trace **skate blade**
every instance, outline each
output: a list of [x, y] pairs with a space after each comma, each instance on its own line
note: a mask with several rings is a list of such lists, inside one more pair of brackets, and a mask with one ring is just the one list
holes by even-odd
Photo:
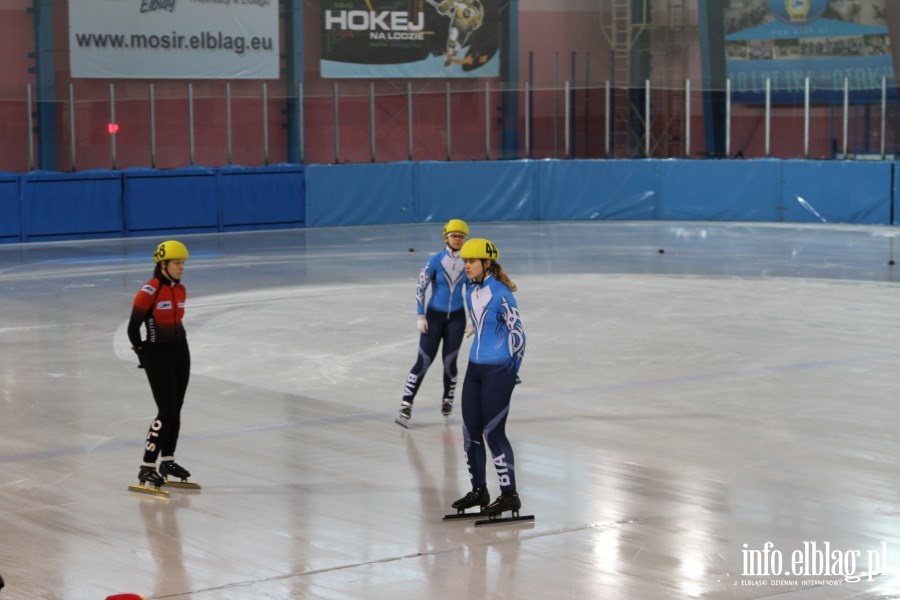
[[129, 491], [153, 496], [165, 498], [169, 498], [169, 492], [165, 490], [141, 485], [129, 485], [128, 488]]
[[487, 516], [486, 512], [477, 512], [449, 514], [444, 515], [443, 519], [444, 521], [459, 520], [478, 518], [482, 518]]
[[409, 429], [409, 427], [408, 420], [405, 420], [398, 417], [398, 418], [395, 419], [395, 423], [405, 429]]
[[200, 484], [195, 483], [191, 482], [184, 482], [167, 480], [164, 486], [175, 489], [190, 490], [200, 490], [201, 488]]
[[497, 516], [481, 520], [475, 522], [475, 526], [493, 525], [506, 524], [516, 522], [533, 522], [535, 519], [534, 515], [526, 515], [520, 516], [517, 514], [512, 514], [514, 515], [506, 518]]

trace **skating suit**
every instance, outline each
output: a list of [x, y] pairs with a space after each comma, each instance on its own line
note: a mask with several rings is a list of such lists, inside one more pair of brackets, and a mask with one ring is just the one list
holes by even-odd
[[526, 338], [514, 296], [507, 286], [489, 274], [481, 284], [468, 284], [467, 305], [474, 335], [462, 391], [462, 408], [464, 443], [471, 479], [473, 486], [486, 486], [486, 458], [485, 441], [489, 447], [498, 476], [502, 493], [516, 492], [515, 469], [513, 450], [504, 431], [516, 378], [524, 356]]
[[[128, 336], [134, 348], [141, 349], [139, 356], [149, 381], [158, 412], [157, 416], [149, 428], [144, 451], [144, 463], [148, 465], [155, 463], [160, 454], [165, 458], [174, 457], [180, 429], [180, 415], [190, 374], [190, 356], [185, 330], [182, 323], [186, 298], [186, 288], [179, 282], [174, 282], [164, 279], [155, 278], [146, 283], [135, 296], [128, 328]], [[141, 325], [146, 328], [147, 339], [141, 340]]]
[[[427, 333], [420, 335], [417, 360], [408, 375], [404, 386], [403, 400], [412, 403], [421, 384], [442, 343], [443, 375], [443, 397], [452, 399], [455, 394], [458, 373], [457, 360], [466, 326], [463, 291], [465, 282], [464, 263], [458, 253], [446, 248], [428, 258], [420, 273], [416, 288], [417, 315], [425, 315], [428, 326]], [[429, 285], [433, 288], [426, 308], [425, 299]]]

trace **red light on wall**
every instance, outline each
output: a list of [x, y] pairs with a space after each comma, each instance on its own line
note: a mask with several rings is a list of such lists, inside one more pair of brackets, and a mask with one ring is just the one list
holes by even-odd
[[119, 131], [119, 127], [117, 123], [109, 123], [108, 126], [108, 133], [111, 134], [115, 134]]

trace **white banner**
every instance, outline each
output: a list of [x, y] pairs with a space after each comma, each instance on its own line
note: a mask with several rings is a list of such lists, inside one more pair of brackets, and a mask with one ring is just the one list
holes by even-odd
[[69, 0], [69, 30], [71, 74], [73, 78], [154, 78], [279, 79], [278, 1], [274, 0]]

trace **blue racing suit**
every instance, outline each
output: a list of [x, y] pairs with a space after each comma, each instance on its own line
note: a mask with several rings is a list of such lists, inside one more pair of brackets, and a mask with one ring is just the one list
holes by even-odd
[[[427, 372], [437, 354], [438, 349], [442, 343], [443, 373], [443, 399], [454, 399], [458, 373], [457, 359], [466, 326], [463, 291], [465, 281], [464, 262], [456, 252], [447, 247], [429, 258], [420, 272], [416, 288], [416, 299], [417, 315], [425, 315], [428, 326], [427, 332], [420, 335], [417, 359], [404, 384], [403, 401], [412, 403]], [[426, 306], [425, 299], [428, 286], [432, 288], [431, 296]]]
[[474, 331], [474, 336], [462, 390], [462, 411], [464, 442], [468, 466], [473, 487], [486, 486], [486, 442], [490, 450], [499, 479], [501, 493], [510, 494], [516, 491], [514, 454], [505, 430], [512, 392], [524, 355], [526, 338], [516, 301], [508, 287], [491, 275], [487, 275], [481, 284], [469, 283], [467, 291], [467, 306]]

